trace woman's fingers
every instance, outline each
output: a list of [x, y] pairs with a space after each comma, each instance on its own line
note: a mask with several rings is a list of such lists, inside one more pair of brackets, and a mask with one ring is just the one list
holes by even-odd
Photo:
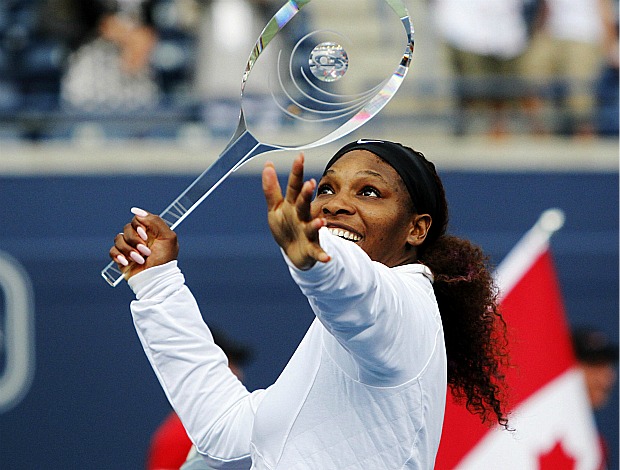
[[[115, 240], [115, 245], [110, 248], [109, 253], [110, 258], [118, 264], [121, 269], [129, 265], [129, 261], [125, 255], [117, 248], [116, 243], [116, 238]], [[117, 238], [123, 236], [122, 234], [118, 234]]]
[[300, 154], [294, 162], [289, 178], [286, 196], [283, 197], [275, 168], [272, 162], [266, 162], [262, 176], [263, 189], [266, 199], [269, 211], [272, 212], [278, 208], [278, 219], [290, 226], [299, 224], [301, 228], [306, 224], [312, 221], [311, 212], [311, 204], [316, 186], [316, 180], [312, 179], [303, 183], [303, 154]]
[[131, 224], [137, 234], [140, 238], [142, 243], [148, 244], [152, 243], [155, 239], [168, 239], [173, 237], [174, 233], [165, 222], [165, 221], [158, 216], [149, 213], [141, 209], [133, 207], [131, 211], [135, 216], [132, 220]]
[[263, 191], [266, 199], [268, 210], [271, 211], [279, 205], [283, 199], [275, 168], [272, 162], [266, 162], [262, 174], [262, 181]]
[[117, 234], [114, 240], [114, 246], [110, 248], [109, 254], [113, 261], [117, 263], [121, 269], [129, 266], [132, 261], [134, 261], [139, 264], [144, 264], [145, 260], [134, 248], [127, 240], [125, 234], [127, 231], [127, 227], [131, 227], [129, 223], [122, 233]]
[[144, 242], [135, 229], [131, 224], [127, 224], [124, 228], [122, 233], [119, 233], [115, 238], [115, 242], [114, 246], [110, 251], [110, 255], [112, 259], [122, 266], [128, 266], [130, 261], [133, 261], [141, 265], [146, 263], [145, 257], [151, 255], [151, 250], [144, 243]]
[[285, 197], [282, 193], [275, 168], [272, 162], [266, 162], [262, 174], [262, 182], [264, 194], [267, 202], [268, 210], [272, 210], [280, 206], [283, 201], [296, 208], [301, 220], [309, 220], [310, 204], [316, 183], [314, 180], [304, 183], [303, 179], [304, 169], [304, 157], [301, 153], [294, 161], [289, 175]]
[[297, 216], [301, 221], [308, 222], [312, 219], [311, 214], [311, 204], [315, 188], [316, 188], [316, 181], [313, 179], [305, 182], [302, 187], [298, 195], [295, 203], [297, 212]]
[[110, 250], [109, 255], [119, 266], [124, 272], [134, 274], [140, 270], [153, 266], [163, 264], [176, 258], [178, 254], [178, 245], [176, 235], [160, 217], [138, 208], [132, 208], [131, 211], [134, 215], [132, 221], [123, 228], [123, 232], [115, 236], [114, 245]]
[[150, 214], [148, 212], [140, 208], [136, 207], [132, 207], [131, 210], [132, 213], [137, 216], [142, 217], [146, 217]]
[[330, 258], [319, 245], [318, 230], [327, 223], [321, 218], [313, 219], [311, 213], [311, 203], [316, 185], [315, 179], [303, 182], [303, 155], [299, 155], [293, 163], [289, 176], [285, 196], [283, 197], [274, 166], [271, 162], [266, 163], [262, 175], [263, 190], [267, 201], [269, 225], [275, 240], [280, 245], [294, 265], [301, 269], [310, 269], [317, 261], [327, 262]]
[[289, 175], [286, 193], [286, 201], [291, 204], [295, 204], [302, 190], [304, 183], [303, 177], [304, 175], [304, 155], [300, 153], [293, 163]]
[[327, 263], [331, 258], [330, 257], [322, 248], [318, 247], [319, 248], [315, 249], [314, 255], [314, 259], [318, 261], [323, 263]]

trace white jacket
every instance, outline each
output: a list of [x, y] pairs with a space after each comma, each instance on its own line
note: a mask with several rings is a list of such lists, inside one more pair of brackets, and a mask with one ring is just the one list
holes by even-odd
[[299, 271], [288, 262], [292, 276], [308, 299], [317, 317], [282, 373], [271, 387], [250, 393], [228, 369], [225, 355], [216, 345], [175, 262], [149, 269], [131, 278], [129, 283], [138, 298], [131, 305], [135, 326], [147, 356], [169, 400], [181, 419], [197, 449], [213, 468], [342, 470], [347, 469], [432, 469], [441, 434], [447, 386], [445, 347], [441, 322], [428, 268], [418, 264], [389, 268], [372, 260], [356, 245], [333, 236], [323, 229], [320, 233], [320, 244], [332, 258], [328, 263], [317, 263], [311, 270]]

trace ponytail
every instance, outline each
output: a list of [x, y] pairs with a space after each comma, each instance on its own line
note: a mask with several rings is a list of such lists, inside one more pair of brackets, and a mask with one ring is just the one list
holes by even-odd
[[506, 388], [504, 371], [508, 365], [507, 338], [506, 326], [497, 303], [497, 290], [489, 268], [488, 258], [479, 247], [466, 240], [446, 234], [449, 216], [444, 187], [433, 163], [427, 160], [422, 153], [414, 151], [433, 176], [436, 187], [437, 202], [434, 213], [430, 214], [432, 219], [431, 227], [424, 242], [418, 249], [418, 261], [429, 267], [434, 275], [434, 290], [443, 324], [448, 364], [448, 384], [455, 401], [464, 404], [471, 413], [479, 415], [483, 423], [490, 424], [497, 423], [509, 430], [506, 409]]
[[497, 292], [488, 265], [488, 260], [480, 248], [466, 240], [444, 234], [424, 250], [419, 260], [431, 269], [435, 276], [434, 288], [443, 324], [448, 363], [448, 384], [456, 401], [464, 404], [471, 413], [479, 415], [482, 421], [489, 424], [496, 422], [508, 429], [508, 422], [505, 410], [505, 386], [503, 368], [507, 366], [507, 345], [505, 324], [497, 305]]

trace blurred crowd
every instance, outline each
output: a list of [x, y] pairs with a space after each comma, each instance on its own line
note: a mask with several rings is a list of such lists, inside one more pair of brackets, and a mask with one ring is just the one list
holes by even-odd
[[[71, 124], [88, 118], [105, 120], [129, 116], [134, 123], [141, 118], [151, 126], [134, 126], [137, 133], [164, 132], [171, 122], [194, 122], [216, 127], [221, 108], [204, 104], [239, 98], [240, 76], [234, 79], [226, 72], [241, 70], [262, 28], [284, 0], [3, 0], [0, 4], [0, 138], [13, 135], [33, 139], [71, 133]], [[481, 130], [497, 137], [512, 133], [515, 119], [525, 124], [518, 129], [533, 134], [583, 136], [618, 136], [618, 0], [429, 0], [424, 5], [434, 23], [434, 31], [442, 45], [450, 75], [453, 107], [447, 119], [449, 129], [459, 136]], [[415, 95], [410, 109], [415, 110]]]
[[116, 134], [124, 132], [130, 137], [174, 135], [179, 123], [204, 121], [204, 100], [239, 97], [241, 73], [232, 81], [230, 71], [242, 70], [251, 49], [262, 28], [276, 9], [275, 2], [267, 0], [4, 0], [0, 4], [0, 138], [15, 135], [35, 140], [50, 137], [70, 136], [74, 125], [81, 122], [98, 122], [116, 127]]
[[527, 120], [531, 133], [588, 136], [597, 134], [618, 135], [618, 3], [613, 0], [506, 0], [499, 2], [492, 0], [432, 0], [437, 26], [447, 48], [448, 60], [455, 79], [455, 96], [458, 110], [455, 128], [456, 133], [465, 133], [474, 114], [467, 112], [484, 105], [489, 112], [488, 132], [494, 135], [502, 135], [509, 132], [508, 120], [510, 109], [518, 109]]

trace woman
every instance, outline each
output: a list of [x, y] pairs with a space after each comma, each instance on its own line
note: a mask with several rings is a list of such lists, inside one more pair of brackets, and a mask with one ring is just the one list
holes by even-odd
[[270, 227], [294, 279], [308, 299], [316, 318], [282, 374], [270, 388], [249, 393], [227, 369], [225, 355], [215, 344], [176, 264], [178, 248], [175, 234], [157, 217], [135, 208], [133, 220], [116, 239], [109, 255], [122, 267], [138, 300], [132, 303], [132, 314], [142, 345], [168, 397], [202, 456], [216, 468], [341, 469], [432, 468], [440, 439], [447, 386], [485, 421], [508, 425], [502, 407], [500, 362], [504, 359], [503, 323], [495, 302], [495, 291], [481, 251], [465, 241], [446, 236], [447, 208], [443, 187], [433, 165], [421, 154], [394, 142], [359, 140], [343, 147], [329, 162], [318, 186], [314, 180], [303, 182], [303, 155], [295, 159], [283, 197], [273, 164], [267, 163], [262, 174]]

